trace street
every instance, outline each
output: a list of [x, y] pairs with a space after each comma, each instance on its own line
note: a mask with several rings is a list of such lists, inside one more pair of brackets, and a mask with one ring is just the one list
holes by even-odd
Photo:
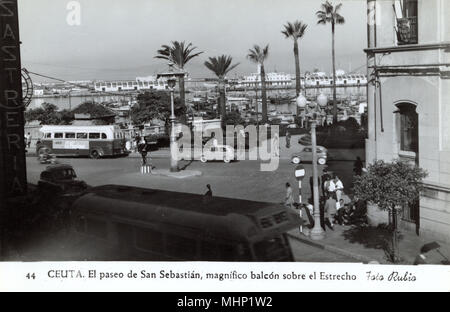
[[[227, 197], [277, 203], [283, 202], [285, 194], [285, 183], [290, 181], [294, 191], [294, 197], [298, 202], [298, 183], [294, 176], [295, 165], [291, 164], [289, 159], [280, 159], [279, 169], [272, 172], [260, 172], [260, 161], [252, 161], [246, 160], [229, 163], [217, 162], [202, 163], [198, 161], [181, 161], [178, 166], [185, 169], [202, 171], [202, 175], [197, 177], [190, 177], [182, 179], [157, 175], [140, 173], [141, 158], [135, 155], [123, 158], [110, 158], [94, 160], [87, 158], [58, 158], [58, 163], [72, 164], [79, 178], [91, 186], [110, 184], [118, 184], [201, 194], [206, 192], [206, 185], [210, 183], [214, 196]], [[301, 242], [294, 238], [290, 238], [290, 242], [294, 255], [295, 261], [312, 262], [350, 262], [355, 260], [349, 257], [342, 256]], [[35, 157], [27, 157], [27, 167], [28, 181], [34, 184], [38, 182], [40, 173], [47, 166], [39, 163]], [[306, 175], [304, 179], [302, 190], [303, 201], [310, 197], [309, 177], [312, 173], [312, 164], [305, 163]], [[157, 168], [169, 168], [170, 160], [166, 157], [153, 157], [150, 162]], [[351, 162], [331, 162], [328, 166], [344, 170], [351, 169]], [[319, 166], [319, 175], [324, 167]]]

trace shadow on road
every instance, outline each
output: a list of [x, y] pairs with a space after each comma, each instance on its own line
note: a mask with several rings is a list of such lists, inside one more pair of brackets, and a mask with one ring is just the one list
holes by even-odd
[[193, 162], [193, 160], [191, 160], [187, 162], [184, 166], [178, 168], [182, 171], [183, 170], [186, 170]]
[[[345, 239], [351, 243], [358, 243], [362, 245], [367, 248], [378, 249], [383, 250], [386, 256], [390, 256], [392, 249], [392, 230], [385, 226], [373, 227], [361, 225], [352, 226], [352, 228], [345, 230], [342, 234]], [[398, 238], [400, 241], [403, 237], [403, 235], [399, 234]]]

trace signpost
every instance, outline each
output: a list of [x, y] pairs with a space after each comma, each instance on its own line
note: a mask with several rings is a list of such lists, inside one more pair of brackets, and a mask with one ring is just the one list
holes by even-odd
[[[303, 165], [300, 164], [296, 166], [295, 171], [295, 176], [298, 182], [299, 192], [299, 205], [300, 209], [299, 210], [300, 217], [303, 221], [302, 212], [302, 206], [301, 208], [302, 200], [302, 195], [301, 191], [302, 187], [302, 181], [305, 175], [305, 169]], [[302, 225], [300, 225], [300, 231], [302, 234], [303, 230]]]

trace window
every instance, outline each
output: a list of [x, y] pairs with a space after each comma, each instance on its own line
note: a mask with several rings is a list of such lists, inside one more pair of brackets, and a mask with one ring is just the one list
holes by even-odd
[[102, 238], [107, 238], [107, 222], [96, 219], [88, 218], [86, 220], [86, 230], [87, 234]]
[[68, 139], [74, 139], [75, 137], [75, 133], [65, 133], [65, 138]]
[[418, 115], [415, 110], [415, 106], [412, 104], [406, 103], [397, 105], [399, 109], [400, 119], [400, 149], [403, 151], [407, 151], [411, 152], [418, 153]]
[[215, 241], [208, 241], [204, 240], [206, 241], [201, 241], [200, 250], [201, 250], [200, 255], [200, 261], [225, 261], [238, 260], [236, 253], [232, 245], [224, 244], [219, 243]]
[[54, 138], [63, 138], [63, 133], [55, 133], [54, 136]]
[[399, 45], [410, 44], [418, 44], [418, 4], [417, 0], [397, 0], [394, 7], [397, 18], [397, 25], [396, 29], [397, 33], [397, 40]]
[[107, 139], [107, 135], [105, 133], [101, 133], [101, 138], [103, 139]]
[[51, 138], [52, 134], [53, 133], [45, 133], [44, 138]]
[[166, 236], [166, 253], [171, 256], [182, 259], [191, 260], [195, 259], [197, 254], [196, 245], [196, 241], [193, 239], [176, 235], [168, 234]]
[[163, 234], [152, 229], [146, 228], [137, 228], [136, 231], [136, 246], [139, 248], [158, 253], [163, 253], [164, 249]]
[[77, 133], [77, 139], [87, 139], [88, 137], [87, 133]]
[[84, 216], [79, 216], [76, 220], [75, 224], [75, 228], [77, 232], [83, 233], [86, 232], [86, 220]]
[[89, 133], [89, 139], [100, 139], [100, 133]]

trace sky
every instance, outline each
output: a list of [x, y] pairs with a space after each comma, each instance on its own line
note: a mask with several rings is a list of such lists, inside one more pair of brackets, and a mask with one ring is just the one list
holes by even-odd
[[[66, 8], [70, 0], [19, 0], [19, 20], [20, 26], [22, 66], [31, 71], [67, 80], [100, 79], [131, 79], [164, 71], [168, 68], [164, 60], [154, 58], [159, 47], [174, 40], [190, 42], [204, 53], [187, 64], [185, 69], [195, 78], [215, 76], [202, 64], [210, 57], [225, 54], [233, 57], [233, 61], [240, 64], [227, 77], [233, 77], [256, 72], [256, 65], [246, 59], [247, 52], [254, 44], [263, 45], [269, 44], [269, 56], [265, 64], [266, 72], [271, 71], [294, 73], [293, 40], [284, 38], [281, 32], [286, 21], [300, 20], [309, 25], [300, 43], [300, 59], [302, 71], [317, 69], [331, 73], [331, 25], [317, 25], [316, 13], [322, 1], [316, 0], [79, 0], [80, 8], [80, 25], [68, 25], [67, 16], [75, 11]], [[345, 24], [336, 27], [336, 66], [348, 72], [365, 65], [364, 49], [367, 45], [366, 0], [333, 0], [334, 4], [343, 3], [341, 14], [347, 19]]]

